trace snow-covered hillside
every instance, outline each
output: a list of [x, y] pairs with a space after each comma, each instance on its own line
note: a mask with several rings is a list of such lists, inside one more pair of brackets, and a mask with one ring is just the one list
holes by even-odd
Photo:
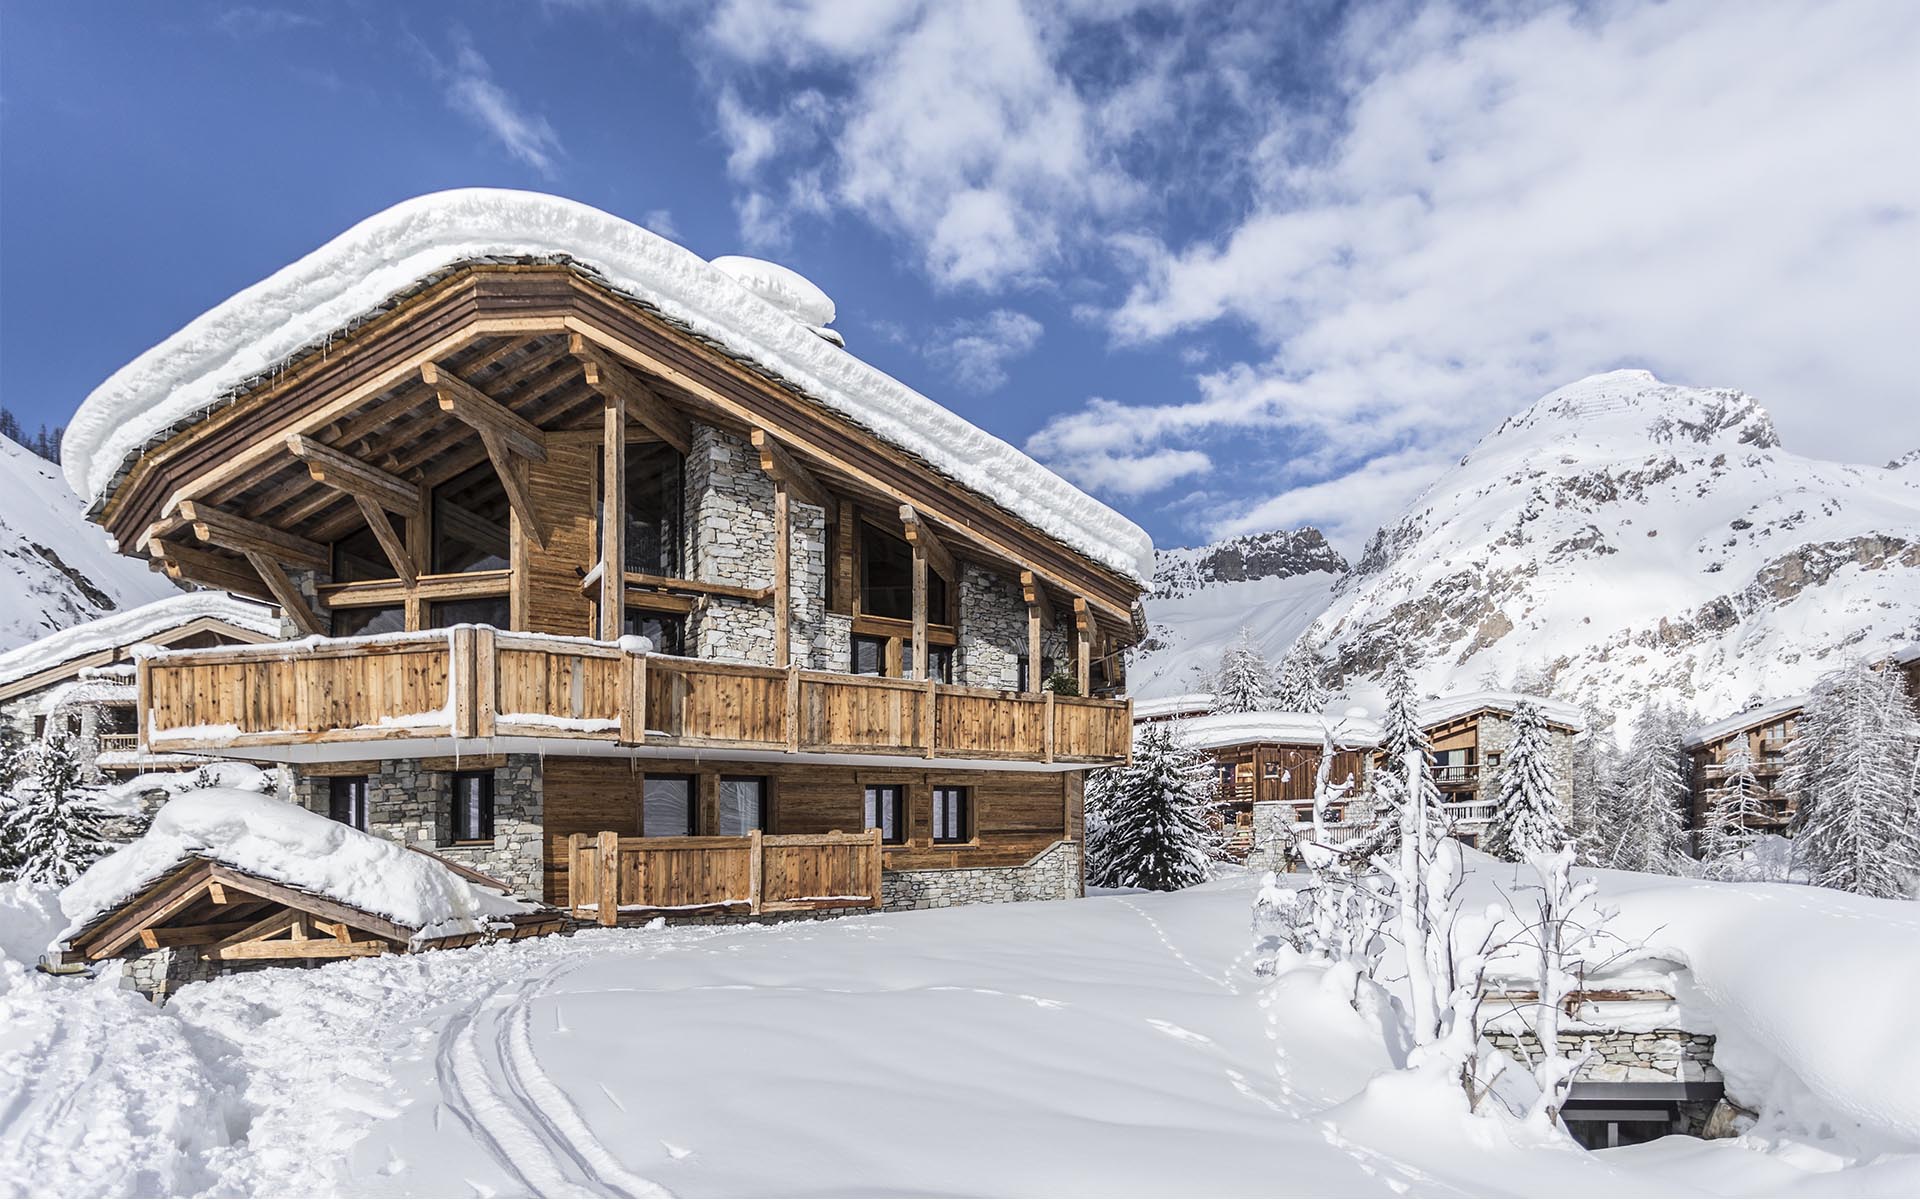
[[[1845, 465], [1802, 457], [1782, 448], [1766, 410], [1743, 392], [1666, 385], [1645, 371], [1618, 371], [1578, 381], [1541, 399], [1494, 431], [1374, 538], [1352, 573], [1335, 581], [1316, 625], [1343, 672], [1354, 681], [1377, 674], [1395, 637], [1410, 637], [1424, 662], [1417, 681], [1428, 691], [1545, 676], [1554, 695], [1619, 712], [1654, 696], [1685, 702], [1705, 716], [1726, 715], [1756, 698], [1803, 692], [1817, 675], [1848, 656], [1876, 656], [1920, 634], [1920, 476], [1909, 453], [1886, 467]], [[1243, 623], [1273, 656], [1307, 626], [1306, 597], [1289, 593], [1273, 602], [1226, 586], [1148, 605], [1149, 624], [1179, 646], [1183, 661], [1211, 664]], [[1159, 667], [1164, 655], [1149, 653], [1136, 676], [1143, 696], [1181, 691], [1192, 682]], [[1888, 433], [1895, 446], [1920, 439], [1918, 424]]]
[[149, 571], [142, 561], [118, 554], [105, 532], [84, 518], [82, 501], [68, 488], [59, 468], [0, 436], [0, 651], [9, 650], [46, 634], [121, 609], [181, 594], [164, 576]]

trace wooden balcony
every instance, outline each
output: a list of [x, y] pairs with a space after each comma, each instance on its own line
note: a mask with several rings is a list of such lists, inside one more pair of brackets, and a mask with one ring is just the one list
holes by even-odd
[[152, 751], [302, 750], [299, 758], [325, 758], [324, 747], [377, 747], [383, 743], [479, 739], [537, 739], [547, 747], [566, 742], [822, 755], [982, 761], [1077, 767], [1123, 763], [1131, 750], [1131, 702], [1027, 693], [634, 653], [615, 643], [463, 626], [437, 631], [153, 653], [138, 666], [142, 748]]
[[879, 829], [856, 834], [769, 835], [756, 831], [737, 837], [623, 837], [615, 832], [570, 835], [568, 846], [568, 907], [576, 918], [611, 926], [623, 919], [644, 920], [660, 915], [722, 913], [756, 914], [827, 909], [880, 909], [883, 851]]

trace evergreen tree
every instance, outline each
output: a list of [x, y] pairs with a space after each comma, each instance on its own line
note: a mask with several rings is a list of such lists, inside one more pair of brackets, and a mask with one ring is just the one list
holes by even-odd
[[1668, 874], [1680, 874], [1688, 860], [1684, 808], [1688, 800], [1687, 775], [1681, 741], [1687, 719], [1683, 713], [1651, 702], [1636, 719], [1628, 752], [1602, 807], [1603, 824], [1609, 829], [1608, 864], [1619, 869]]
[[1707, 792], [1708, 803], [1700, 836], [1702, 857], [1711, 875], [1727, 879], [1742, 877], [1741, 865], [1747, 852], [1762, 834], [1755, 826], [1771, 818], [1772, 811], [1758, 780], [1748, 738], [1744, 734], [1735, 740], [1722, 764], [1719, 778]]
[[1374, 820], [1390, 833], [1399, 826], [1399, 813], [1404, 803], [1410, 762], [1414, 764], [1427, 809], [1427, 826], [1443, 833], [1450, 825], [1431, 766], [1431, 747], [1418, 718], [1418, 699], [1414, 690], [1408, 652], [1398, 649], [1389, 663], [1386, 678], [1387, 707], [1382, 720], [1381, 761], [1368, 786], [1374, 801]]
[[1578, 861], [1587, 866], [1603, 865], [1607, 860], [1607, 841], [1602, 832], [1603, 799], [1614, 790], [1620, 763], [1619, 747], [1609, 719], [1596, 708], [1589, 706], [1584, 711], [1585, 732], [1574, 742], [1572, 790], [1569, 832], [1575, 843]]
[[18, 878], [62, 888], [106, 851], [99, 813], [88, 788], [81, 785], [81, 769], [67, 730], [57, 728], [48, 734], [37, 756], [33, 780], [16, 794], [16, 809], [12, 824], [19, 857]]
[[1237, 641], [1223, 652], [1213, 683], [1214, 703], [1212, 711], [1226, 713], [1261, 711], [1272, 707], [1271, 684], [1271, 669], [1253, 641], [1250, 628], [1242, 627]]
[[1817, 682], [1798, 720], [1783, 785], [1798, 800], [1794, 828], [1797, 859], [1819, 885], [1886, 899], [1920, 896], [1920, 731], [1901, 680], [1894, 671], [1875, 671], [1859, 663], [1829, 673]]
[[1515, 705], [1512, 717], [1512, 738], [1501, 767], [1494, 809], [1484, 840], [1484, 850], [1493, 856], [1511, 862], [1524, 862], [1537, 855], [1555, 855], [1571, 840], [1562, 821], [1556, 790], [1558, 783], [1551, 757], [1549, 735], [1544, 715], [1536, 703], [1524, 699]]
[[28, 741], [20, 728], [0, 718], [0, 880], [11, 879], [17, 875], [20, 863], [19, 844], [20, 831], [16, 819], [23, 810], [22, 803], [16, 792], [31, 767]]
[[1102, 886], [1171, 891], [1205, 881], [1218, 839], [1207, 818], [1209, 765], [1206, 758], [1180, 745], [1164, 723], [1152, 723], [1138, 732], [1131, 764], [1112, 769], [1100, 795], [1099, 837], [1089, 844], [1090, 881]]
[[1321, 713], [1334, 697], [1329, 682], [1330, 670], [1319, 641], [1310, 628], [1287, 651], [1276, 674], [1273, 691], [1273, 706], [1285, 711]]

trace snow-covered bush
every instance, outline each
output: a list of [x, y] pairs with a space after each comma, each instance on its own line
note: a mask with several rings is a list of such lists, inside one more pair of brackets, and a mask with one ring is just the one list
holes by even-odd
[[1815, 884], [1886, 899], [1920, 896], [1920, 728], [1898, 674], [1853, 663], [1819, 679], [1797, 723], [1783, 785], [1798, 801], [1794, 827], [1797, 857]]
[[1207, 879], [1220, 837], [1208, 819], [1211, 770], [1207, 758], [1182, 745], [1163, 723], [1142, 728], [1136, 738], [1132, 763], [1103, 772], [1090, 808], [1090, 826], [1097, 825], [1098, 835], [1090, 834], [1087, 850], [1089, 881], [1100, 886], [1172, 891]]
[[1286, 652], [1276, 672], [1272, 692], [1272, 706], [1283, 711], [1320, 713], [1334, 697], [1331, 679], [1332, 672], [1321, 645], [1313, 630], [1309, 628]]

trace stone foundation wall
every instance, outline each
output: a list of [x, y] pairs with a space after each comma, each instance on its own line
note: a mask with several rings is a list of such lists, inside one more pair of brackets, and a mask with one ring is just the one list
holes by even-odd
[[[1575, 1078], [1587, 1082], [1720, 1082], [1721, 1076], [1713, 1062], [1715, 1037], [1676, 1029], [1663, 1029], [1644, 1032], [1590, 1029], [1561, 1032], [1558, 1041], [1563, 1054], [1572, 1058], [1593, 1055]], [[1539, 1040], [1533, 1032], [1490, 1031], [1487, 1040], [1517, 1061], [1528, 1062], [1539, 1052]]]
[[1285, 872], [1290, 869], [1291, 859], [1293, 804], [1281, 801], [1261, 801], [1253, 803], [1253, 823], [1252, 846], [1247, 859], [1247, 867], [1257, 871]]
[[122, 960], [123, 984], [160, 1003], [186, 983], [210, 980], [224, 973], [231, 964], [203, 959], [195, 952], [172, 949], [132, 952]]
[[941, 908], [962, 904], [1065, 899], [1084, 895], [1080, 844], [1062, 840], [1018, 867], [989, 867], [889, 872], [882, 877], [883, 908], [889, 911]]

